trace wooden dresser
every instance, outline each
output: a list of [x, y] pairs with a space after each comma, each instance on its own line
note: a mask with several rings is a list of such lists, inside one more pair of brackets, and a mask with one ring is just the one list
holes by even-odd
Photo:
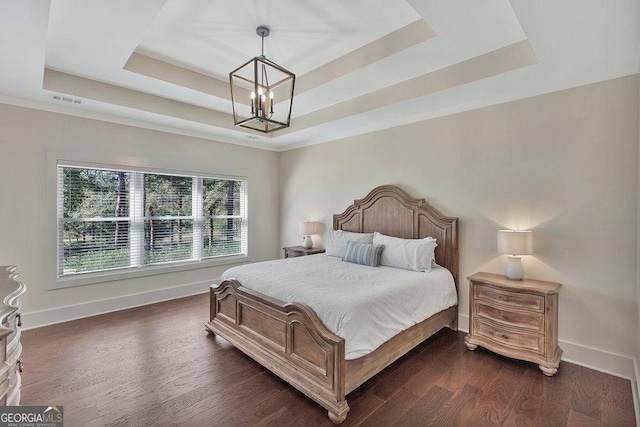
[[19, 405], [20, 395], [22, 364], [21, 358], [22, 347], [20, 341], [20, 331], [21, 321], [20, 310], [21, 306], [20, 298], [27, 288], [18, 280], [17, 267], [9, 266], [0, 266], [0, 394], [0, 406], [14, 406]]
[[519, 280], [510, 280], [502, 275], [487, 273], [477, 273], [469, 277], [469, 333], [465, 338], [465, 343], [470, 350], [474, 350], [479, 345], [502, 355], [536, 363], [545, 375], [552, 376], [557, 372], [562, 352], [558, 344], [558, 295], [561, 285], [557, 283], [527, 279]]

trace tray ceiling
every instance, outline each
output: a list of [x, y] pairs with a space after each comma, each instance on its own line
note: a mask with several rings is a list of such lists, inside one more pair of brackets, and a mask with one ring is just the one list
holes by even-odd
[[[333, 140], [470, 109], [637, 73], [640, 38], [640, 0], [610, 2], [573, 0], [562, 1], [491, 0], [476, 2], [457, 0], [330, 0], [302, 2], [292, 0], [238, 1], [187, 0], [26, 0], [0, 2], [0, 102], [274, 150], [282, 150]], [[265, 39], [265, 56], [297, 74], [291, 128], [266, 135], [233, 126], [228, 80], [228, 72], [260, 53], [260, 40], [254, 29], [263, 23], [271, 27], [271, 36]]]

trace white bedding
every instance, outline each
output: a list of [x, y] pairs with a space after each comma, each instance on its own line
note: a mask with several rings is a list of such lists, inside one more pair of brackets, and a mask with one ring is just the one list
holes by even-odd
[[443, 267], [433, 268], [431, 272], [417, 272], [390, 267], [372, 267], [343, 262], [340, 258], [319, 254], [243, 265], [229, 269], [222, 275], [222, 279], [236, 279], [245, 287], [284, 302], [297, 302], [305, 304], [312, 308], [327, 328], [337, 335], [345, 339], [346, 360], [356, 359], [369, 353], [400, 332], [457, 303], [457, 295], [452, 274]]

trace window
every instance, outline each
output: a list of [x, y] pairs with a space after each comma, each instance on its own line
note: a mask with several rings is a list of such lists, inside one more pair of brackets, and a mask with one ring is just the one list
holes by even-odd
[[67, 166], [58, 164], [58, 213], [58, 278], [94, 273], [99, 274], [127, 269], [140, 269], [240, 255], [247, 255], [246, 179], [236, 179], [196, 176], [160, 174], [138, 171]]

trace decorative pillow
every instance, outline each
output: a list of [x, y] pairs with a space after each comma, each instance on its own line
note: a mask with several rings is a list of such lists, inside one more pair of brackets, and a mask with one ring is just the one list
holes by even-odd
[[358, 243], [350, 240], [347, 245], [346, 254], [342, 261], [376, 267], [380, 264], [380, 259], [383, 252], [384, 246], [364, 243]]
[[347, 242], [352, 241], [359, 243], [366, 243], [371, 244], [373, 240], [373, 233], [356, 233], [339, 230], [330, 230], [325, 243], [326, 255], [334, 256], [344, 258], [347, 250]]
[[408, 270], [417, 271], [430, 272], [433, 264], [435, 264], [435, 249], [437, 245], [436, 239], [429, 237], [422, 239], [405, 239], [389, 236], [376, 232], [373, 238], [373, 244], [378, 245], [383, 245], [385, 248], [381, 258], [380, 265], [394, 267]]

